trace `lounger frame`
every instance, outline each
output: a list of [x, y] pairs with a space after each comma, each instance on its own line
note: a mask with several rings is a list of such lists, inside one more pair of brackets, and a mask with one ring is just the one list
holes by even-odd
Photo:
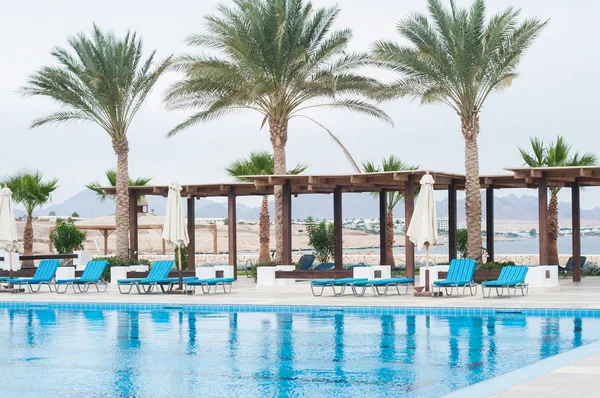
[[[354, 296], [359, 297], [363, 297], [365, 294], [368, 287], [372, 288], [374, 296], [387, 296], [388, 290], [391, 286], [395, 287], [398, 295], [407, 295], [411, 283], [392, 283], [386, 284], [382, 286], [375, 286], [377, 285], [370, 283], [372, 284], [367, 284], [359, 286], [353, 284], [352, 288]], [[406, 287], [405, 292], [401, 294], [400, 286]], [[383, 293], [379, 289], [380, 287], [384, 288]], [[362, 288], [361, 293], [358, 292], [358, 288]]]
[[[520, 289], [522, 296], [528, 295], [529, 283], [519, 283], [517, 284], [510, 284], [495, 286], [486, 286], [482, 285], [482, 292], [484, 298], [490, 298], [492, 289], [495, 289], [497, 296], [502, 297], [504, 294], [504, 289], [507, 288], [507, 297], [511, 298], [517, 295], [517, 289]], [[486, 297], [485, 291], [486, 287], [488, 289], [488, 293]], [[513, 294], [511, 297], [511, 287], [513, 290]]]
[[[233, 282], [217, 282], [215, 283], [199, 283], [191, 284], [185, 283], [186, 294], [191, 295], [196, 293], [196, 288], [201, 286], [202, 293], [208, 295], [216, 294], [218, 290], [219, 286], [221, 286], [224, 294], [231, 293], [232, 289]], [[211, 293], [211, 289], [214, 285], [214, 291], [215, 292]]]
[[[88, 282], [81, 282], [77, 283], [73, 282], [69, 282], [62, 284], [55, 284], [55, 292], [58, 294], [63, 294], [67, 293], [69, 286], [71, 286], [74, 293], [78, 294], [79, 293], [85, 293], [89, 291], [90, 286], [94, 286], [98, 293], [106, 291], [108, 287], [108, 283], [106, 281], [102, 281], [96, 282], [90, 281]], [[65, 286], [64, 291], [60, 291], [59, 286]], [[100, 286], [104, 287], [101, 291]]]

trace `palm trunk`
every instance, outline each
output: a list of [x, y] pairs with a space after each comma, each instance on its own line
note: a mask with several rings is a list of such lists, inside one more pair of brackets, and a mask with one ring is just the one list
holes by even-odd
[[269, 195], [264, 195], [262, 202], [262, 206], [260, 216], [260, 226], [259, 237], [260, 243], [259, 258], [259, 262], [261, 263], [270, 261], [269, 247], [270, 241], [270, 219], [268, 205], [268, 201]]
[[124, 258], [129, 258], [129, 198], [128, 183], [129, 179], [128, 168], [128, 139], [124, 136], [113, 141], [113, 148], [117, 157], [116, 184], [116, 251], [117, 257]]
[[465, 202], [466, 208], [467, 231], [468, 235], [467, 242], [467, 257], [480, 261], [482, 254], [482, 243], [481, 228], [482, 208], [479, 175], [478, 143], [477, 142], [479, 130], [479, 120], [478, 113], [476, 112], [470, 116], [462, 119], [461, 127], [465, 142], [465, 169], [466, 183], [465, 188], [466, 198]]
[[[271, 119], [269, 120], [270, 130], [270, 137], [274, 153], [274, 171], [276, 175], [282, 175], [287, 174], [285, 146], [287, 141], [287, 131], [288, 125], [287, 121], [282, 121]], [[283, 217], [282, 194], [282, 186], [274, 186], [275, 210], [276, 245], [276, 262], [281, 264], [283, 249]]]
[[[33, 253], [34, 234], [33, 229], [33, 218], [31, 213], [28, 213], [25, 226], [23, 239], [24, 243], [24, 251], [23, 255], [25, 256], [34, 254]], [[30, 268], [35, 266], [33, 260], [24, 260], [21, 265], [25, 268]]]
[[394, 230], [393, 211], [393, 207], [389, 207], [386, 216], [386, 249], [387, 265], [394, 267], [395, 263], [393, 250], [394, 238]]
[[548, 207], [548, 264], [559, 264], [558, 251], [557, 247], [558, 229], [559, 229], [558, 222], [558, 199], [557, 197], [558, 191], [552, 188], [550, 201]]

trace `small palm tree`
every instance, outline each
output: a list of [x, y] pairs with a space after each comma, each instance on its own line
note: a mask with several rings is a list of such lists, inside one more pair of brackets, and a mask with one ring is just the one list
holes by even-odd
[[[394, 253], [393, 254], [394, 234], [394, 227], [393, 212], [396, 205], [402, 200], [404, 200], [404, 194], [397, 192], [388, 192], [387, 202], [386, 225], [386, 249], [389, 265], [395, 266]], [[420, 166], [409, 165], [394, 155], [390, 155], [389, 157], [383, 159], [381, 165], [377, 165], [371, 161], [363, 162], [363, 172], [368, 173], [389, 172], [393, 171], [416, 170]], [[379, 193], [372, 193], [375, 197], [379, 197]]]
[[116, 181], [116, 217], [117, 257], [128, 257], [128, 236], [129, 224], [128, 159], [129, 145], [127, 134], [133, 119], [140, 109], [152, 88], [168, 66], [170, 59], [155, 64], [155, 51], [143, 60], [142, 40], [134, 33], [128, 32], [122, 40], [110, 32], [104, 32], [94, 24], [91, 37], [82, 34], [69, 38], [68, 42], [72, 51], [58, 47], [53, 50], [51, 54], [60, 65], [51, 67], [44, 67], [30, 76], [26, 86], [21, 90], [25, 96], [42, 96], [52, 99], [63, 108], [59, 111], [33, 121], [31, 128], [51, 123], [58, 124], [78, 121], [95, 123], [109, 135], [117, 158]]
[[[97, 194], [99, 201], [104, 202], [108, 198], [114, 200], [116, 199], [114, 195], [106, 195], [102, 187], [106, 185], [100, 184], [97, 180], [86, 184], [86, 188], [87, 188], [93, 191]], [[133, 181], [130, 177], [128, 184], [130, 186], [136, 186], [138, 187], [147, 186], [152, 179], [153, 178], [138, 178]], [[117, 183], [117, 174], [115, 170], [107, 170], [105, 173], [109, 186], [115, 187]], [[138, 203], [144, 203], [145, 196], [140, 195], [138, 198]]]
[[[596, 155], [589, 153], [585, 153], [581, 155], [577, 152], [571, 154], [571, 145], [566, 142], [562, 136], [558, 136], [555, 142], [550, 142], [547, 146], [542, 139], [534, 137], [530, 138], [531, 152], [523, 148], [519, 148], [520, 153], [526, 165], [530, 167], [553, 167], [576, 166], [595, 166], [598, 162]], [[549, 187], [550, 199], [548, 206], [548, 260], [549, 264], [558, 264], [559, 262], [557, 243], [559, 226], [558, 223], [558, 194], [561, 188], [559, 187]]]
[[468, 233], [468, 257], [477, 259], [481, 258], [481, 204], [478, 155], [479, 115], [489, 94], [507, 88], [517, 76], [517, 67], [524, 54], [547, 23], [536, 19], [528, 19], [519, 23], [520, 11], [509, 8], [486, 21], [486, 9], [484, 0], [475, 0], [470, 9], [460, 9], [450, 0], [450, 11], [444, 7], [441, 0], [428, 0], [429, 16], [416, 13], [398, 23], [397, 29], [402, 37], [408, 41], [408, 46], [385, 41], [377, 42], [374, 47], [374, 54], [380, 66], [405, 75], [400, 80], [382, 89], [378, 94], [379, 99], [391, 99], [407, 96], [419, 100], [423, 104], [445, 104], [455, 111], [461, 119], [461, 129], [465, 144], [466, 210]]
[[[274, 174], [274, 155], [268, 152], [251, 152], [249, 157], [235, 160], [226, 169], [229, 175], [235, 178], [239, 181], [249, 181], [243, 176], [258, 175], [270, 175]], [[262, 201], [262, 205], [259, 220], [259, 239], [260, 243], [259, 256], [259, 262], [265, 262], [270, 260], [269, 250], [270, 238], [270, 219], [268, 205], [269, 196], [265, 195]], [[288, 174], [296, 175], [305, 171], [309, 166], [299, 164], [293, 169], [288, 171]]]
[[[338, 7], [314, 9], [311, 3], [304, 0], [236, 0], [231, 7], [218, 5], [218, 14], [205, 17], [206, 32], [195, 35], [187, 40], [188, 44], [201, 47], [204, 52], [199, 55], [180, 56], [174, 64], [175, 68], [185, 73], [185, 77], [171, 87], [165, 99], [170, 108], [196, 111], [188, 119], [174, 128], [168, 135], [172, 136], [199, 123], [250, 110], [262, 114], [262, 127], [267, 123], [274, 156], [274, 174], [286, 174], [286, 144], [288, 140], [288, 126], [291, 118], [302, 117], [315, 121], [302, 113], [306, 110], [319, 107], [337, 108], [365, 114], [391, 123], [389, 116], [366, 98], [379, 85], [376, 80], [361, 75], [357, 70], [372, 62], [367, 54], [345, 52], [353, 33], [348, 29], [332, 31], [332, 27], [340, 11]], [[283, 245], [281, 187], [275, 187], [276, 253], [281, 256]]]
[[45, 204], [51, 199], [51, 195], [58, 187], [58, 179], [53, 179], [49, 181], [43, 181], [43, 174], [38, 171], [24, 171], [8, 177], [1, 184], [9, 187], [13, 193], [13, 197], [14, 201], [24, 206], [27, 216], [23, 239], [24, 243], [24, 255], [31, 255], [33, 251], [34, 236], [33, 225], [33, 211]]

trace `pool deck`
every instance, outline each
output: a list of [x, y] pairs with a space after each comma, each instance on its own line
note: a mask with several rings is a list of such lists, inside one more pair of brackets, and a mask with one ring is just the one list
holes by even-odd
[[[575, 284], [568, 280], [561, 280], [560, 292], [550, 293], [538, 293], [532, 292], [527, 296], [507, 297], [484, 299], [479, 288], [476, 296], [431, 298], [413, 296], [411, 288], [408, 295], [398, 296], [393, 293], [389, 296], [375, 297], [367, 295], [361, 298], [353, 297], [349, 288], [345, 297], [335, 297], [331, 295], [331, 289], [325, 291], [325, 296], [314, 298], [307, 283], [299, 283], [298, 286], [282, 288], [269, 288], [257, 287], [250, 278], [241, 277], [234, 286], [231, 294], [202, 295], [198, 294], [189, 296], [156, 294], [141, 295], [134, 293], [127, 295], [120, 294], [115, 285], [110, 285], [106, 293], [91, 292], [86, 294], [58, 294], [45, 291], [34, 294], [0, 294], [0, 301], [98, 303], [134, 303], [259, 305], [346, 306], [436, 307], [476, 307], [600, 309], [600, 277], [585, 277], [581, 283]], [[600, 342], [597, 350], [588, 349], [584, 346], [577, 356], [566, 356], [561, 360], [546, 364], [543, 372], [539, 372], [529, 379], [521, 380], [518, 385], [504, 383], [504, 391], [496, 386], [488, 391], [496, 391], [491, 396], [497, 398], [542, 397], [546, 398], [559, 397], [579, 398], [600, 396]], [[481, 396], [481, 390], [471, 389], [475, 386], [453, 393], [460, 397]], [[471, 395], [466, 392], [470, 389], [477, 391], [477, 395]], [[488, 381], [493, 384], [494, 379]]]

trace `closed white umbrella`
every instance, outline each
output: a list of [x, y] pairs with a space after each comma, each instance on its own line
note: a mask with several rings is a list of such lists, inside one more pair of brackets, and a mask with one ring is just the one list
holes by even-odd
[[17, 247], [18, 238], [17, 231], [16, 221], [14, 216], [14, 212], [12, 198], [12, 193], [10, 189], [6, 187], [0, 190], [0, 250], [5, 250], [9, 252], [10, 276], [11, 280], [14, 277], [13, 272], [12, 253]]
[[181, 187], [175, 180], [169, 185], [169, 189], [167, 201], [167, 207], [162, 236], [164, 240], [179, 248], [178, 252], [179, 256], [179, 289], [182, 290], [182, 281], [183, 279], [181, 257], [181, 248], [189, 244], [189, 238], [185, 223], [181, 198]]
[[429, 246], [435, 246], [437, 239], [437, 220], [433, 186], [435, 182], [431, 175], [427, 173], [420, 179], [421, 188], [418, 197], [414, 212], [411, 219], [409, 227], [407, 231], [407, 235], [412, 243], [413, 242], [421, 251], [424, 246], [426, 250], [426, 262], [425, 289], [429, 292]]

